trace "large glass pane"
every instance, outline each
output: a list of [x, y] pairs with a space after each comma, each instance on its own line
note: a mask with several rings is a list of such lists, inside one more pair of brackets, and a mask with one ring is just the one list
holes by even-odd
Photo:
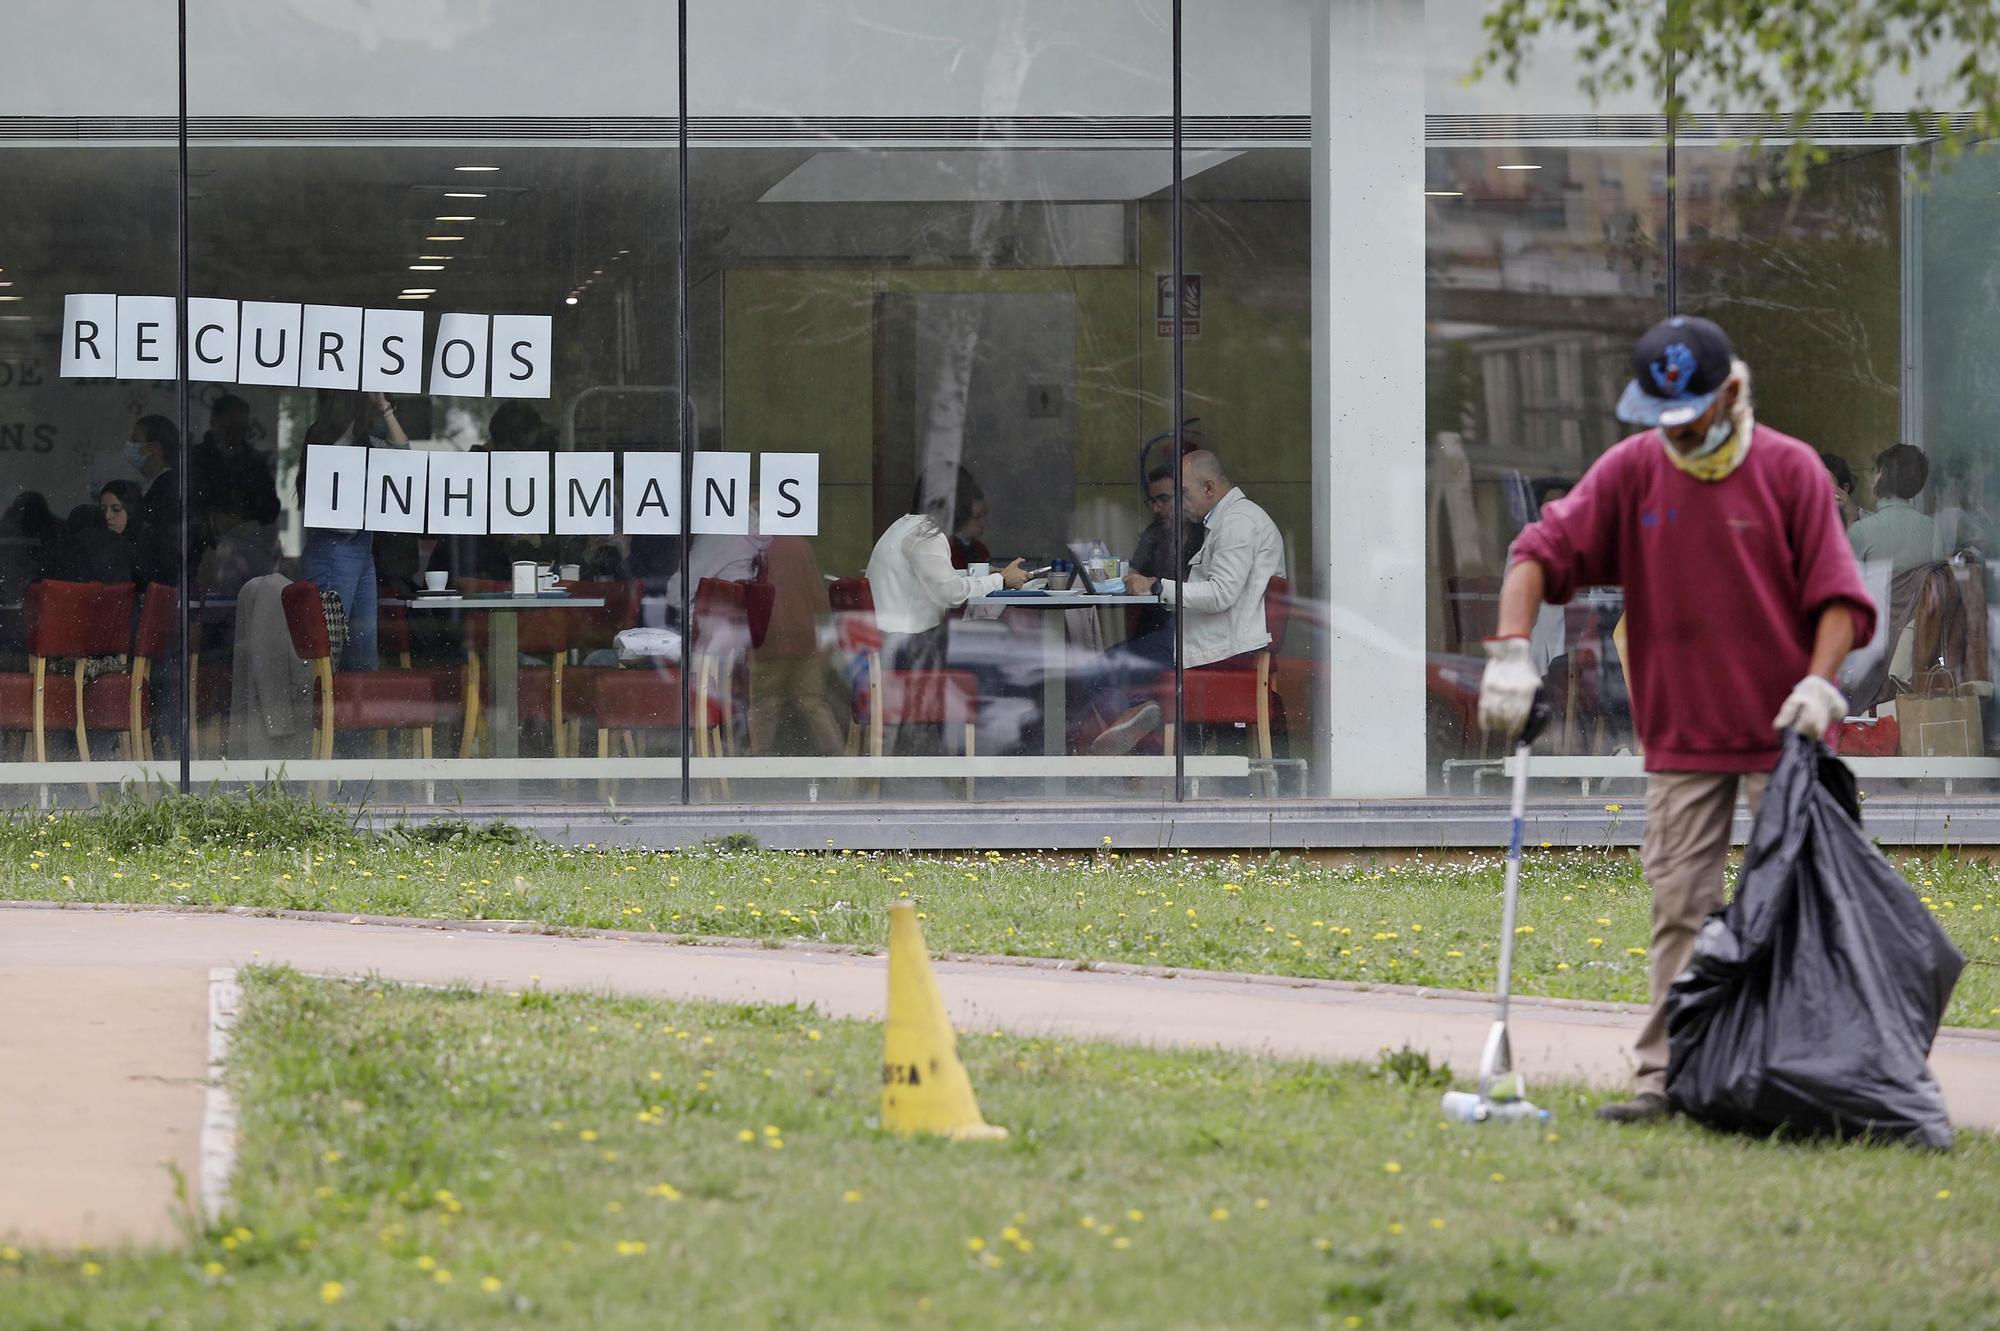
[[83, 799], [96, 792], [79, 777], [117, 781], [137, 774], [125, 766], [77, 770], [79, 759], [129, 763], [157, 746], [165, 757], [173, 728], [171, 634], [155, 630], [135, 639], [140, 606], [151, 604], [154, 629], [172, 624], [171, 590], [178, 575], [176, 476], [179, 446], [172, 346], [177, 184], [174, 9], [130, 0], [84, 0], [76, 4], [30, 6], [0, 45], [0, 184], [9, 202], [0, 213], [0, 805]]
[[373, 802], [676, 800], [680, 793], [683, 682], [673, 635], [636, 647], [627, 630], [666, 626], [680, 544], [668, 486], [647, 506], [643, 475], [678, 480], [676, 21], [674, 7], [625, 2], [577, 13], [531, 5], [368, 12], [199, 0], [189, 6], [191, 143], [190, 262], [195, 311], [193, 518], [199, 611], [193, 697], [203, 770], [233, 778], [274, 768]]
[[[1430, 444], [1427, 493], [1429, 655], [1427, 685], [1430, 756], [1444, 790], [1475, 790], [1499, 765], [1475, 723], [1483, 641], [1496, 624], [1498, 592], [1509, 543], [1544, 503], [1565, 493], [1599, 455], [1625, 435], [1612, 410], [1628, 376], [1631, 339], [1665, 313], [1665, 158], [1657, 147], [1585, 149], [1523, 145], [1431, 148], [1426, 153], [1427, 434]], [[1566, 606], [1544, 606], [1533, 636], [1537, 663], [1546, 671], [1555, 718], [1542, 745], [1571, 758], [1626, 756], [1632, 752], [1631, 714], [1612, 636], [1622, 605], [1617, 589], [1589, 589]]]
[[[705, 456], [753, 458], [761, 503], [758, 529], [696, 536], [688, 567], [701, 586], [692, 637], [707, 692], [710, 761], [696, 763], [698, 798], [980, 800], [1076, 795], [1166, 797], [1171, 786], [1159, 697], [1171, 704], [1171, 655], [1116, 650], [1135, 636], [1125, 602], [1049, 597], [991, 601], [1011, 565], [1062, 574], [1085, 554], [1124, 556], [1141, 520], [1134, 461], [1146, 440], [1171, 428], [1170, 386], [1157, 375], [1154, 288], [1160, 261], [1157, 202], [1170, 185], [1171, 44], [1167, 0], [1095, 0], [995, 7], [697, 1], [689, 6], [693, 154], [690, 179], [694, 393]], [[790, 454], [807, 454], [818, 475], [817, 514], [793, 515], [771, 478]], [[1105, 723], [1138, 710], [1134, 725], [1105, 739]], [[731, 586], [764, 587], [749, 607]]]

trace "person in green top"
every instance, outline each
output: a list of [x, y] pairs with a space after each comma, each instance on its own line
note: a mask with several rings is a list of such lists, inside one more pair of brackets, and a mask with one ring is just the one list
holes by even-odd
[[1935, 519], [1916, 508], [1913, 502], [1929, 481], [1929, 461], [1922, 450], [1907, 444], [1896, 444], [1882, 451], [1875, 459], [1876, 510], [1856, 521], [1847, 533], [1854, 552], [1860, 563], [1888, 561], [1895, 573], [1936, 560]]

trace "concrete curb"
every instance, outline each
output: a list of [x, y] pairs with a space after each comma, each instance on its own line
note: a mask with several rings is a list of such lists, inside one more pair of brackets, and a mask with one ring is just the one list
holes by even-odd
[[199, 1206], [202, 1219], [213, 1225], [226, 1209], [238, 1151], [238, 1122], [235, 1102], [225, 1079], [232, 1030], [243, 1001], [236, 968], [211, 968], [208, 987], [209, 1045], [205, 1097], [199, 1144]]
[[[747, 949], [839, 956], [883, 955], [885, 948], [859, 945], [560, 926], [527, 920], [477, 920], [356, 914], [244, 906], [187, 906], [150, 903], [69, 902], [0, 900], [0, 910], [65, 910], [127, 914], [220, 915], [440, 931], [524, 935], [629, 942], [690, 948]], [[1168, 980], [1185, 979], [1287, 989], [1459, 1002], [1491, 1001], [1491, 992], [1341, 981], [1311, 977], [1016, 955], [932, 952], [938, 962], [1011, 967], [1032, 970], [1094, 973]], [[1518, 1011], [1593, 1012], [1642, 1017], [1647, 1009], [1642, 1004], [1515, 994], [1510, 1005]], [[2000, 1044], [2000, 1030], [1942, 1026], [1938, 1037]]]

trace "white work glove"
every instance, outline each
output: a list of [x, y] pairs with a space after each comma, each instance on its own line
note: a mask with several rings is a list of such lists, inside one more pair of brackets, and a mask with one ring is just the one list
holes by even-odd
[[1541, 678], [1530, 660], [1530, 643], [1526, 637], [1487, 638], [1483, 644], [1489, 660], [1481, 677], [1478, 712], [1480, 725], [1485, 731], [1509, 738], [1520, 733], [1528, 721]]
[[1773, 723], [1778, 731], [1794, 731], [1810, 739], [1823, 740], [1829, 731], [1848, 714], [1848, 702], [1834, 685], [1821, 676], [1809, 675], [1798, 683], [1785, 701]]

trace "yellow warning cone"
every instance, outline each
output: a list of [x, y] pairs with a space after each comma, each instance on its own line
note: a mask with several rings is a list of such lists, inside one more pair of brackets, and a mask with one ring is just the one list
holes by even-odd
[[1008, 1136], [1006, 1128], [985, 1124], [962, 1062], [912, 904], [900, 901], [890, 906], [888, 1002], [882, 1075], [882, 1124], [901, 1133], [930, 1133], [958, 1140], [1002, 1140]]

